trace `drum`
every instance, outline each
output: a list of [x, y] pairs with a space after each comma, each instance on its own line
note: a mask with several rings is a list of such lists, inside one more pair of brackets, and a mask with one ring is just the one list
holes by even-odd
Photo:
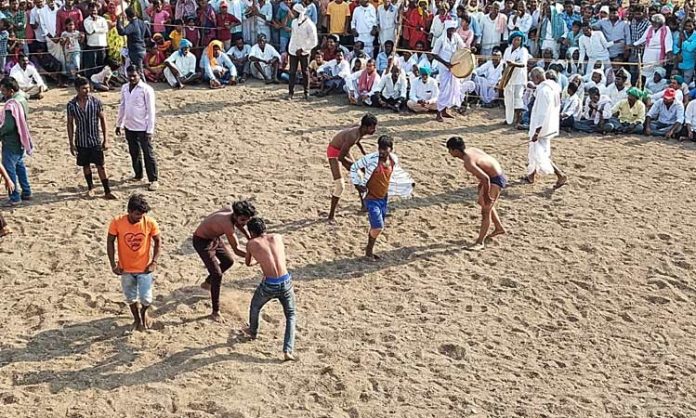
[[469, 48], [465, 48], [461, 49], [458, 49], [453, 55], [449, 63], [454, 63], [450, 70], [453, 75], [458, 78], [465, 78], [471, 75], [475, 67], [475, 57]]
[[510, 65], [506, 65], [504, 69], [500, 79], [496, 87], [496, 89], [501, 91], [505, 89], [511, 78], [515, 67], [514, 67]]

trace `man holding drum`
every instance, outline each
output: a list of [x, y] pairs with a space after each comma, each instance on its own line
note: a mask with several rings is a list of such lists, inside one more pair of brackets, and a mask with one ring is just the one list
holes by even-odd
[[456, 33], [457, 21], [449, 20], [445, 22], [445, 28], [446, 32], [437, 39], [432, 50], [433, 58], [442, 64], [440, 68], [440, 92], [437, 103], [437, 115], [436, 120], [442, 122], [444, 117], [449, 118], [454, 117], [447, 112], [448, 108], [461, 105], [460, 86], [460, 81], [452, 74], [451, 70], [452, 66], [458, 64], [449, 62], [457, 50], [465, 48], [464, 40]]

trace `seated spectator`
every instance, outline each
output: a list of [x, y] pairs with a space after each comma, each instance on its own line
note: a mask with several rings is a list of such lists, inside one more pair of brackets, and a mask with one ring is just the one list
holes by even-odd
[[28, 95], [30, 99], [42, 99], [44, 94], [48, 89], [33, 64], [29, 63], [29, 59], [26, 55], [20, 54], [18, 58], [18, 62], [14, 65], [10, 71], [10, 76], [16, 80], [21, 90]]
[[474, 81], [476, 85], [476, 92], [480, 97], [483, 107], [492, 107], [493, 102], [499, 98], [499, 93], [496, 87], [502, 75], [504, 64], [501, 60], [502, 54], [498, 48], [492, 52], [492, 59], [487, 61], [482, 65], [474, 70]]
[[264, 80], [268, 84], [272, 83], [277, 84], [279, 83], [277, 76], [280, 60], [280, 55], [276, 49], [271, 45], [267, 44], [266, 39], [264, 35], [259, 35], [257, 39], [257, 44], [252, 47], [249, 54], [249, 58], [251, 71], [251, 75], [256, 78]]
[[585, 80], [584, 87], [586, 93], [590, 89], [594, 87], [598, 88], [602, 95], [606, 94], [605, 76], [602, 70], [598, 69], [592, 70], [592, 72], [588, 80]]
[[609, 122], [612, 126], [611, 130], [616, 133], [633, 134], [641, 134], [644, 130], [643, 124], [646, 114], [646, 110], [645, 105], [642, 101], [642, 94], [637, 88], [633, 87], [628, 89], [626, 98], [621, 100], [613, 107], [612, 112], [614, 116]]
[[399, 112], [403, 109], [406, 102], [407, 92], [407, 81], [400, 68], [395, 65], [391, 65], [390, 74], [382, 76], [374, 91], [372, 98], [372, 105], [376, 107], [384, 107]]
[[611, 100], [614, 106], [618, 104], [622, 100], [626, 99], [628, 90], [628, 86], [626, 86], [626, 80], [627, 82], [626, 74], [622, 71], [615, 75], [613, 83], [607, 88], [605, 93]]
[[162, 81], [163, 77], [163, 73], [165, 66], [166, 55], [158, 48], [156, 44], [149, 45], [149, 47], [144, 60], [144, 67], [143, 72], [145, 77], [148, 82], [152, 82], [154, 83]]
[[171, 87], [182, 89], [185, 85], [195, 83], [201, 78], [201, 74], [196, 72], [196, 56], [190, 51], [192, 44], [186, 39], [179, 40], [180, 49], [168, 57], [164, 64], [166, 67], [163, 73], [165, 78]]
[[672, 87], [665, 90], [663, 97], [654, 103], [647, 114], [645, 121], [645, 134], [655, 136], [669, 138], [678, 138], [684, 119], [684, 107], [682, 102], [675, 100], [676, 92]]
[[648, 79], [646, 82], [645, 89], [651, 94], [655, 94], [661, 92], [667, 88], [668, 80], [665, 78], [666, 74], [666, 70], [662, 67], [657, 67], [654, 72], [653, 77]]
[[234, 65], [228, 56], [222, 52], [223, 43], [214, 39], [210, 43], [202, 55], [200, 65], [203, 80], [209, 82], [210, 88], [214, 89], [221, 88], [230, 84], [236, 84], [237, 71]]
[[408, 108], [417, 113], [437, 111], [437, 102], [439, 94], [439, 89], [437, 81], [434, 78], [430, 77], [431, 72], [430, 68], [424, 67], [419, 69], [420, 77], [411, 84], [409, 99], [407, 103]]
[[376, 70], [374, 60], [368, 60], [364, 69], [356, 73], [356, 77], [351, 78], [351, 82], [347, 82], [345, 86], [350, 104], [355, 105], [364, 104], [369, 105], [373, 104], [371, 100], [374, 90], [380, 81], [380, 76]]
[[103, 92], [113, 90], [113, 88], [116, 84], [115, 80], [113, 80], [114, 71], [118, 69], [119, 65], [111, 60], [107, 58], [107, 63], [101, 71], [93, 74], [90, 78], [91, 85], [93, 90]]
[[384, 43], [384, 47], [382, 52], [377, 55], [376, 64], [376, 70], [380, 75], [384, 75], [389, 65], [389, 60], [393, 55], [394, 45], [393, 41], [388, 40]]
[[324, 63], [323, 54], [321, 50], [318, 50], [315, 55], [313, 60], [310, 62], [308, 67], [310, 76], [310, 88], [315, 89], [320, 88], [321, 84], [321, 81], [318, 74], [318, 70]]
[[680, 139], [687, 139], [692, 141], [696, 141], [696, 137], [695, 133], [696, 129], [696, 99], [689, 102], [686, 108], [684, 122], [685, 125], [682, 131]]
[[164, 36], [160, 33], [155, 33], [152, 37], [152, 41], [153, 41], [158, 50], [164, 54], [165, 58], [169, 56], [170, 52], [171, 52], [172, 42], [164, 39]]
[[574, 124], [574, 128], [579, 131], [589, 133], [605, 133], [612, 127], [609, 125], [605, 126], [607, 121], [612, 117], [612, 105], [611, 100], [607, 95], [602, 95], [597, 87], [593, 87], [589, 89], [583, 113], [584, 120], [577, 120]]
[[582, 111], [582, 103], [577, 93], [578, 89], [577, 85], [573, 83], [569, 83], [566, 90], [568, 95], [561, 100], [560, 123], [560, 127], [569, 129], [574, 127], [575, 121], [580, 119]]
[[561, 60], [554, 60], [548, 68], [556, 73], [557, 81], [561, 87], [562, 91], [566, 89], [568, 85], [568, 78], [565, 74], [565, 62]]
[[689, 96], [689, 91], [687, 86], [684, 86], [683, 79], [681, 76], [676, 75], [671, 78], [668, 82], [667, 86], [663, 90], [651, 95], [650, 96], [650, 101], [653, 103], [662, 98], [664, 94], [667, 89], [671, 88], [675, 90], [675, 100], [682, 102], [684, 101], [684, 93], [686, 90], [686, 95]]
[[343, 59], [344, 57], [343, 51], [339, 50], [335, 55], [335, 59], [328, 61], [318, 69], [318, 74], [321, 81], [320, 91], [316, 93], [317, 96], [322, 97], [335, 92], [342, 91], [346, 79], [351, 73], [349, 63]]
[[251, 51], [251, 47], [245, 43], [242, 37], [235, 39], [234, 45], [227, 51], [227, 53], [235, 67], [238, 75], [239, 75], [239, 82], [244, 83], [248, 77], [250, 72], [250, 68], [249, 55]]

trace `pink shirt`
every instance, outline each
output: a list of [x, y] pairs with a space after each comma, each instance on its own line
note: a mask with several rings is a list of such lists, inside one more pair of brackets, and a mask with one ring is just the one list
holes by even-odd
[[153, 27], [153, 33], [160, 33], [165, 34], [166, 30], [164, 23], [169, 19], [170, 15], [166, 10], [163, 10], [159, 12], [153, 12], [152, 18], [153, 22], [152, 29]]
[[145, 132], [149, 134], [154, 134], [156, 113], [155, 110], [155, 97], [154, 90], [148, 85], [141, 80], [131, 92], [129, 83], [123, 85], [121, 91], [121, 99], [118, 111], [116, 126], [131, 131]]

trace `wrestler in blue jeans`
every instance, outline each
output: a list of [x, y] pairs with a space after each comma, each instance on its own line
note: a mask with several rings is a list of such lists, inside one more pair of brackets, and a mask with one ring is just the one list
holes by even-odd
[[286, 321], [283, 349], [283, 353], [293, 353], [295, 335], [296, 309], [295, 298], [292, 281], [290, 274], [277, 278], [265, 278], [257, 288], [252, 299], [250, 306], [250, 322], [249, 327], [252, 337], [255, 338], [258, 332], [259, 324], [259, 315], [261, 310], [265, 304], [274, 299], [278, 299], [283, 308]]
[[[14, 192], [10, 194], [10, 203], [17, 204], [22, 200], [28, 200], [31, 196], [31, 189], [28, 178], [26, 167], [24, 163], [24, 153], [23, 149], [18, 152], [12, 150], [7, 146], [3, 146], [2, 153], [2, 164], [6, 170], [9, 177], [15, 185], [19, 184], [19, 187], [15, 188]], [[19, 191], [21, 187], [21, 196]]]

